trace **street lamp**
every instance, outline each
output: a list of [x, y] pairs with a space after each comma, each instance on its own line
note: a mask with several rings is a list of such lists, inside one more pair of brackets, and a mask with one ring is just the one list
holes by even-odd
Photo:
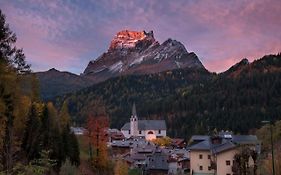
[[270, 130], [271, 140], [271, 144], [272, 158], [272, 174], [275, 175], [274, 159], [274, 154], [273, 141], [272, 132], [272, 128], [273, 122], [271, 121], [262, 121], [262, 123], [267, 124], [271, 125], [270, 126]]

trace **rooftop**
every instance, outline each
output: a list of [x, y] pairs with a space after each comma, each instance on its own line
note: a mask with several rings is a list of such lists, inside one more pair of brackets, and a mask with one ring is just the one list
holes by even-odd
[[226, 134], [227, 133], [221, 134], [221, 132], [218, 136], [214, 137], [199, 135], [192, 136], [190, 140], [191, 143], [187, 149], [192, 150], [199, 150], [204, 151], [202, 150], [210, 151], [215, 154], [234, 148], [241, 145], [256, 145], [260, 144], [256, 136], [252, 135], [231, 135], [233, 134], [229, 132]]
[[[166, 130], [166, 125], [165, 120], [138, 120], [138, 129], [141, 130]], [[130, 130], [130, 124], [129, 122], [125, 124], [121, 129], [122, 130]]]

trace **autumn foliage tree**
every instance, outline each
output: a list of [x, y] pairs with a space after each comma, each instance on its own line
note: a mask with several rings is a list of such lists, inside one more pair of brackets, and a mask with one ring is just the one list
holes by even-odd
[[109, 126], [109, 120], [107, 116], [105, 115], [99, 115], [97, 116], [89, 115], [87, 122], [87, 127], [88, 131], [87, 135], [89, 139], [90, 159], [92, 160], [90, 160], [94, 168], [99, 171], [106, 171], [109, 162], [107, 146], [107, 142], [108, 138], [107, 134], [107, 130]]
[[[50, 158], [56, 161], [57, 172], [64, 161], [68, 157], [74, 165], [79, 165], [79, 152], [77, 140], [73, 133], [70, 132], [70, 121], [65, 104], [59, 113], [52, 103], [46, 104], [40, 101], [39, 95], [38, 80], [34, 74], [31, 75], [30, 65], [26, 63], [23, 50], [16, 47], [16, 35], [10, 29], [5, 20], [5, 16], [0, 9], [0, 173], [12, 174], [15, 168], [19, 171], [29, 167], [30, 163], [43, 158], [42, 151], [49, 151], [46, 159]], [[23, 166], [16, 166], [20, 163]], [[65, 137], [68, 139], [63, 139]]]
[[157, 138], [151, 141], [154, 143], [159, 146], [170, 146], [172, 142], [171, 138], [167, 137], [162, 137], [164, 138]]
[[[37, 77], [33, 74], [31, 75], [30, 65], [26, 63], [23, 50], [16, 47], [16, 35], [10, 29], [5, 20], [5, 16], [0, 9], [0, 173], [11, 174], [35, 174], [33, 173], [26, 173], [25, 170], [41, 164], [42, 168], [52, 171], [54, 170], [58, 173], [62, 164], [69, 158], [71, 164], [79, 166], [79, 146], [75, 135], [70, 130], [70, 117], [68, 113], [68, 107], [66, 101], [60, 111], [50, 102], [46, 104], [40, 100]], [[43, 165], [42, 161], [54, 160], [56, 164], [49, 165]]]
[[1, 124], [0, 129], [0, 169], [4, 170], [8, 173], [12, 168], [15, 162], [20, 151], [20, 145], [22, 137], [21, 132], [17, 132], [24, 128], [22, 124], [18, 124], [25, 120], [26, 114], [25, 112], [29, 105], [28, 101], [24, 102], [23, 101], [24, 96], [21, 94], [21, 90], [19, 87], [19, 85], [22, 75], [30, 72], [30, 66], [26, 63], [24, 54], [22, 49], [18, 49], [15, 45], [17, 39], [15, 34], [10, 30], [9, 25], [6, 23], [5, 16], [0, 9], [0, 120]]
[[114, 171], [114, 175], [128, 175], [128, 170], [129, 168], [126, 162], [122, 160], [118, 159], [115, 164]]

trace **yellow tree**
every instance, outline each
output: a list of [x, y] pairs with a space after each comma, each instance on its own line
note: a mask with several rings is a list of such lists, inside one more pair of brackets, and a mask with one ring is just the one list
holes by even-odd
[[[274, 153], [274, 157], [275, 169], [275, 174], [279, 175], [280, 173], [281, 175], [281, 148], [277, 149], [276, 149]], [[272, 160], [271, 155], [269, 156], [265, 159], [263, 160], [262, 165], [262, 173], [265, 174], [271, 174], [272, 172]]]
[[60, 111], [59, 119], [60, 127], [61, 129], [65, 129], [70, 123], [70, 117], [68, 109], [68, 105], [67, 101], [64, 101], [64, 102]]
[[114, 170], [114, 175], [128, 175], [128, 170], [129, 168], [126, 162], [122, 161], [123, 160], [118, 159], [115, 165]]
[[171, 138], [167, 137], [162, 137], [164, 138], [157, 138], [151, 141], [154, 143], [159, 146], [170, 146], [171, 144]]

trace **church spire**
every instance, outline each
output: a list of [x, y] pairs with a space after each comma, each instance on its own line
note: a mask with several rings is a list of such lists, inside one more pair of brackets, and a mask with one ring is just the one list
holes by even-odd
[[137, 116], [135, 103], [133, 103], [132, 112], [132, 116], [136, 117]]
[[138, 128], [138, 120], [137, 116], [135, 103], [134, 102], [132, 109], [132, 115], [130, 121], [130, 126], [131, 136], [138, 136], [138, 131], [139, 133]]

